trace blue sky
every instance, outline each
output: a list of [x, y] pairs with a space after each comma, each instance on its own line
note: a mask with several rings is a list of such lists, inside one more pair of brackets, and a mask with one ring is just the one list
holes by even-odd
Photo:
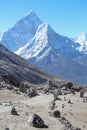
[[16, 22], [27, 14], [31, 9], [35, 11], [35, 12], [41, 20], [45, 22], [50, 24], [53, 29], [58, 33], [62, 35], [64, 35], [70, 37], [75, 37], [79, 35], [79, 33], [83, 32], [83, 31], [87, 33], [87, 0], [0, 0], [0, 32], [2, 32], [12, 27]]

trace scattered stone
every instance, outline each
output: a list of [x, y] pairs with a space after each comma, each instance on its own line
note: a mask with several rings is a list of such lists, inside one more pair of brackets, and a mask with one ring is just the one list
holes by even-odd
[[62, 108], [64, 108], [64, 106], [66, 105], [62, 104]]
[[53, 92], [54, 99], [55, 101], [59, 99], [58, 97], [61, 93], [61, 89], [55, 89], [54, 94]]
[[60, 124], [64, 124], [66, 122], [66, 118], [65, 117], [61, 117], [59, 121], [62, 123]]
[[76, 94], [74, 90], [72, 89], [71, 88], [71, 92], [74, 96]]
[[81, 128], [76, 127], [76, 128], [64, 117], [62, 117], [58, 120], [62, 123], [60, 124], [64, 124], [65, 127], [64, 130], [81, 130]]
[[13, 88], [13, 86], [12, 85], [8, 85], [7, 83], [7, 89], [12, 90]]
[[83, 97], [83, 102], [86, 103], [87, 103], [87, 97]]
[[74, 85], [73, 84], [72, 82], [68, 82], [66, 85], [67, 88], [70, 89], [72, 89], [70, 88]]
[[20, 91], [24, 93], [27, 91], [28, 83], [29, 82], [21, 82], [19, 88]]
[[71, 115], [74, 115], [72, 114], [74, 113], [70, 112]]
[[44, 122], [42, 118], [38, 115], [37, 114], [33, 114], [29, 117], [28, 122], [31, 126], [39, 128], [44, 127]]
[[68, 121], [66, 121], [65, 127], [69, 129], [72, 127], [71, 123]]
[[66, 97], [64, 97], [64, 101], [66, 101]]
[[51, 103], [49, 108], [52, 110], [55, 109], [55, 104], [56, 106], [55, 101], [54, 99]]
[[60, 111], [56, 110], [52, 110], [54, 111], [52, 113], [54, 117], [59, 118], [60, 118]]
[[80, 93], [80, 97], [84, 97], [84, 90], [81, 90]]
[[11, 130], [9, 128], [5, 128], [5, 130]]
[[0, 88], [6, 88], [10, 90], [11, 90], [15, 87], [13, 85], [6, 83], [3, 81], [1, 82], [0, 83]]
[[10, 102], [4, 102], [3, 105], [6, 106], [12, 106], [13, 105], [12, 101], [8, 101]]
[[4, 104], [0, 102], [0, 105], [2, 105]]
[[83, 125], [83, 128], [85, 128], [85, 125]]
[[16, 109], [13, 107], [11, 111], [11, 114], [14, 115], [18, 115]]
[[76, 129], [74, 130], [81, 130], [81, 128], [76, 127]]
[[45, 85], [43, 89], [44, 93], [45, 94], [49, 92], [49, 86], [47, 85]]
[[6, 83], [3, 81], [1, 82], [0, 83], [0, 88], [5, 88], [6, 87]]
[[25, 94], [27, 96], [30, 98], [35, 96], [38, 95], [37, 91], [32, 87], [28, 89]]
[[53, 87], [53, 83], [50, 79], [48, 82], [49, 87], [52, 88]]
[[72, 104], [71, 100], [69, 99], [68, 103], [71, 104]]
[[30, 115], [26, 112], [25, 114], [28, 116]]

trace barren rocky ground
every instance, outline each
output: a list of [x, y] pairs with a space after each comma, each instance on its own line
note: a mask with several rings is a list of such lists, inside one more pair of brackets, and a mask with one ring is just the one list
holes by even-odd
[[[58, 118], [56, 118], [51, 115], [49, 107], [51, 102], [53, 99], [53, 94], [46, 94], [39, 92], [41, 93], [37, 96], [31, 98], [27, 97], [25, 97], [23, 93], [18, 93], [20, 94], [15, 93], [15, 91], [4, 89], [5, 90], [0, 90], [0, 130], [5, 130], [5, 128], [9, 128], [11, 130], [43, 130], [47, 129], [50, 130], [63, 130], [65, 129], [65, 125], [60, 122]], [[84, 103], [82, 98], [79, 96], [79, 92], [74, 95], [73, 94], [61, 95], [59, 96], [60, 100], [57, 100], [56, 103], [56, 109], [60, 111], [61, 115], [61, 117], [65, 117], [75, 128], [77, 127], [82, 129], [80, 130], [87, 130], [87, 103]], [[28, 124], [28, 120], [29, 116], [33, 113], [34, 113], [38, 114], [44, 121], [46, 126], [45, 128], [36, 128], [29, 125], [31, 124]], [[11, 115], [11, 111], [12, 107], [15, 107], [18, 113], [18, 115]], [[70, 99], [72, 103], [70, 104], [68, 103], [69, 99]], [[85, 96], [87, 96], [87, 93], [85, 93]], [[63, 109], [62, 107], [62, 103], [64, 107]]]

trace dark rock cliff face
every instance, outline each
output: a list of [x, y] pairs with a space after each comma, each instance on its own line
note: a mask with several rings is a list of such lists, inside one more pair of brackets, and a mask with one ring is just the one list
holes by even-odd
[[36, 83], [43, 83], [45, 82], [50, 78], [52, 77], [50, 76], [35, 66], [33, 64], [29, 63], [25, 60], [21, 58], [15, 54], [10, 51], [2, 45], [0, 43], [0, 79], [2, 80], [6, 80], [4, 81], [9, 82], [13, 84], [18, 86], [19, 82], [23, 81], [25, 80], [35, 84]]

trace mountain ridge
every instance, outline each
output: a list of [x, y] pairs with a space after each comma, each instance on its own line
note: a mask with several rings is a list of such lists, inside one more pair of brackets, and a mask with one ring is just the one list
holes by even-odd
[[[66, 37], [64, 37], [60, 35], [55, 32], [54, 31], [48, 24], [47, 24], [44, 23], [39, 26], [37, 31], [34, 37], [31, 39], [29, 43], [17, 51], [16, 54], [20, 55], [20, 56], [29, 61], [33, 63], [41, 68], [47, 72], [58, 77], [75, 82], [79, 83], [79, 82], [83, 84], [83, 79], [87, 77], [86, 76], [87, 72], [85, 70], [87, 67], [82, 65], [78, 62], [77, 63], [77, 57], [80, 56], [80, 55], [77, 49], [76, 50], [76, 45], [78, 48], [79, 44], [77, 43], [75, 43], [70, 40]], [[75, 57], [76, 59], [74, 59]]]
[[[11, 79], [12, 77], [11, 82], [15, 83], [13, 84], [16, 84], [16, 82], [26, 81], [30, 81], [28, 82], [36, 84], [39, 83], [45, 83], [48, 79], [52, 79], [52, 76], [44, 72], [39, 68], [38, 68], [34, 65], [28, 62], [22, 58], [13, 53], [2, 45], [0, 43], [0, 78], [4, 76], [5, 77], [9, 79], [9, 76]], [[14, 80], [12, 81], [12, 79], [16, 79]]]
[[[3, 40], [4, 41], [6, 45], [13, 46], [14, 40], [16, 43], [14, 46], [14, 50], [16, 50], [15, 53], [19, 55], [32, 63], [33, 63], [44, 70], [49, 73], [68, 80], [74, 81], [78, 83], [82, 83], [87, 84], [87, 78], [86, 80], [87, 75], [87, 71], [86, 73], [87, 67], [87, 57], [85, 51], [86, 51], [85, 48], [83, 50], [79, 49], [81, 48], [81, 44], [77, 42], [73, 41], [67, 37], [60, 35], [53, 30], [49, 24], [42, 22], [41, 21], [35, 13], [31, 11], [28, 15], [24, 17], [19, 21], [16, 23], [20, 23], [16, 27], [17, 30], [14, 29], [15, 25], [12, 29], [11, 27], [12, 32], [12, 34], [10, 30], [6, 31], [11, 35], [10, 39], [8, 34], [8, 36], [6, 36], [6, 33], [3, 35], [1, 43], [3, 44]], [[13, 34], [17, 34], [17, 31], [22, 32], [20, 31], [26, 32], [26, 30], [23, 25], [22, 27], [20, 21], [26, 23], [26, 20], [30, 28], [27, 28], [28, 34], [22, 35], [20, 32], [20, 37], [18, 37], [18, 39], [14, 37]], [[22, 47], [18, 47], [19, 45], [20, 42]], [[16, 45], [17, 45], [18, 49], [16, 49]], [[11, 43], [9, 44], [8, 41], [9, 41]], [[12, 37], [12, 35], [13, 36], [13, 40]], [[29, 25], [34, 25], [32, 26]], [[6, 40], [7, 37], [7, 42]], [[29, 34], [29, 38], [28, 36]], [[31, 35], [31, 39], [30, 37]], [[21, 38], [21, 42], [20, 41]], [[10, 50], [10, 47], [9, 48]]]
[[76, 42], [80, 44], [80, 47], [78, 47], [78, 50], [84, 54], [87, 54], [87, 34], [84, 32], [83, 32], [75, 39], [75, 43]]

